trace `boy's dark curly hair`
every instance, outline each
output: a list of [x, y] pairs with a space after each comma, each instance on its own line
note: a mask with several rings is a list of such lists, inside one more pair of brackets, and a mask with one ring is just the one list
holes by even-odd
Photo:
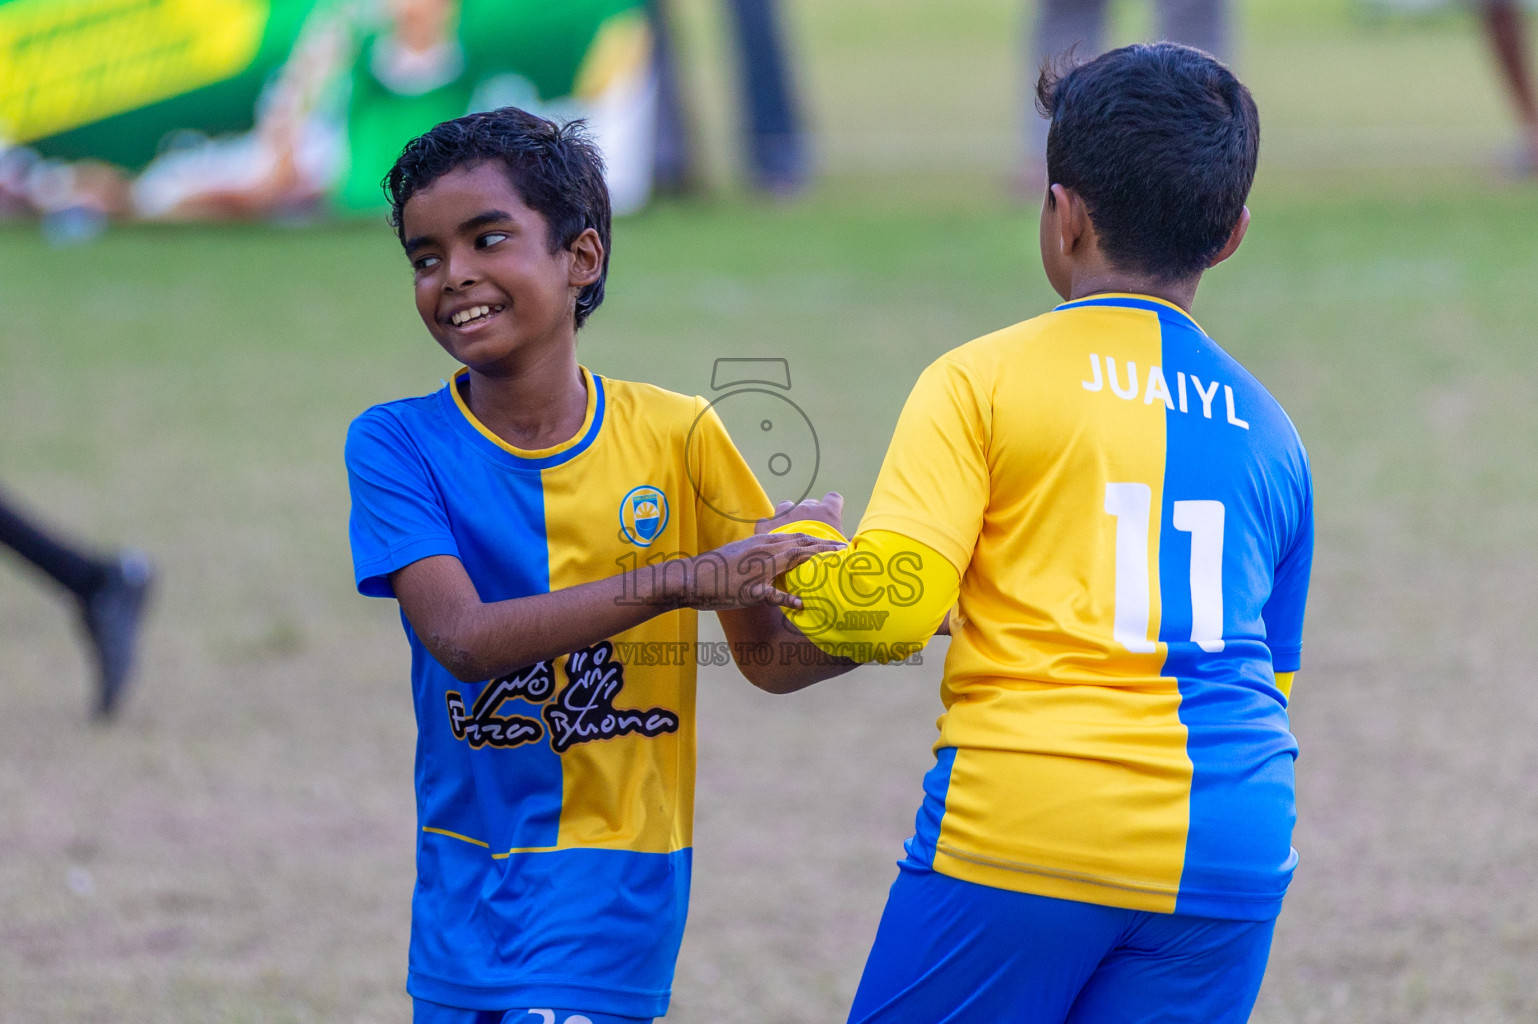
[[603, 300], [611, 243], [611, 211], [602, 155], [588, 136], [585, 123], [578, 119], [562, 125], [514, 107], [466, 115], [440, 124], [409, 142], [381, 184], [391, 204], [390, 223], [404, 245], [403, 209], [411, 197], [451, 171], [483, 162], [500, 161], [523, 202], [546, 220], [551, 253], [570, 246], [583, 231], [590, 228], [598, 233], [603, 249], [603, 263], [598, 280], [582, 289], [576, 298], [575, 324], [579, 329]]
[[1084, 199], [1105, 255], [1116, 267], [1165, 280], [1183, 279], [1207, 269], [1238, 223], [1257, 168], [1259, 141], [1258, 113], [1251, 94], [1224, 65], [1203, 51], [1172, 43], [1127, 46], [1066, 68], [1044, 66], [1037, 84], [1037, 108], [1051, 120], [1046, 151], [1049, 181], [1074, 190]]

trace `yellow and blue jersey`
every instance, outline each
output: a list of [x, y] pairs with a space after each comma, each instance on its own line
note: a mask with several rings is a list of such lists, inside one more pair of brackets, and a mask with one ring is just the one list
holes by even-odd
[[[695, 749], [696, 612], [670, 612], [585, 650], [484, 682], [462, 684], [431, 655], [405, 620], [418, 731], [415, 776], [419, 825], [408, 990], [419, 999], [476, 1010], [547, 1004], [650, 1019], [664, 1014], [684, 922], [689, 888]], [[535, 595], [611, 576], [658, 560], [710, 550], [752, 533], [752, 521], [771, 512], [767, 498], [707, 403], [650, 386], [606, 379], [582, 369], [589, 402], [583, 425], [569, 442], [540, 452], [513, 448], [477, 422], [454, 382], [429, 395], [375, 406], [354, 420], [345, 449], [353, 501], [350, 529], [357, 587], [364, 595], [390, 597], [390, 573], [429, 555], [456, 556], [485, 602]]]
[[1138, 910], [1261, 921], [1277, 914], [1294, 868], [1293, 739], [1284, 689], [1297, 667], [1313, 540], [1311, 484], [1305, 449], [1280, 405], [1177, 306], [1145, 296], [1105, 295], [1077, 301], [954, 350], [925, 370], [903, 410], [859, 534], [896, 534], [917, 541], [911, 556], [945, 558], [961, 577], [941, 692], [946, 710], [909, 856], [945, 875], [998, 888]]

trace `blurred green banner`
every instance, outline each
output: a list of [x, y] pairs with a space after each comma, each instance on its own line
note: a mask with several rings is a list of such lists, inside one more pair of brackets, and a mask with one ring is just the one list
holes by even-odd
[[[92, 170], [69, 179], [78, 201], [117, 214], [145, 217], [251, 216], [324, 200], [335, 210], [368, 210], [380, 206], [378, 181], [405, 142], [437, 122], [479, 109], [515, 104], [556, 118], [590, 117], [611, 164], [649, 157], [650, 133], [639, 126], [651, 109], [650, 32], [638, 0], [0, 0], [0, 152], [26, 151], [53, 166], [89, 160]], [[42, 206], [59, 205], [62, 176], [56, 175]], [[97, 164], [108, 165], [118, 177], [103, 179]]]

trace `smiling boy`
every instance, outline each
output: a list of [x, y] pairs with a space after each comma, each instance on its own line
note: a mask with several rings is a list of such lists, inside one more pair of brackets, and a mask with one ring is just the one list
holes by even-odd
[[562, 127], [511, 107], [443, 123], [408, 145], [386, 179], [394, 224], [413, 268], [417, 310], [432, 337], [462, 365], [442, 390], [370, 408], [352, 424], [345, 449], [353, 502], [350, 532], [359, 591], [398, 599], [410, 645], [416, 719], [417, 866], [408, 983], [417, 1024], [484, 1024], [541, 1020], [561, 1024], [645, 1021], [664, 1013], [686, 910], [690, 874], [693, 771], [694, 659], [643, 657], [628, 665], [618, 652], [693, 649], [697, 608], [715, 608], [733, 644], [783, 639], [776, 604], [799, 604], [765, 582], [832, 544], [802, 536], [751, 537], [753, 520], [770, 512], [768, 500], [705, 401], [596, 375], [575, 360], [577, 331], [602, 300], [609, 253], [609, 203], [600, 158], [577, 124]]

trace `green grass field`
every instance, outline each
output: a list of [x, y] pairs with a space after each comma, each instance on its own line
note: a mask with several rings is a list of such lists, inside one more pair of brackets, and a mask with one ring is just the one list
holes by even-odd
[[[8, 564], [0, 575], [0, 1016], [9, 1021], [385, 1022], [410, 1019], [403, 986], [413, 833], [407, 656], [394, 606], [352, 593], [340, 442], [349, 419], [372, 402], [433, 389], [451, 367], [414, 320], [404, 262], [380, 225], [114, 231], [89, 248], [48, 249], [23, 225], [0, 229], [0, 486], [84, 537], [146, 546], [164, 571], [139, 690], [114, 728], [87, 725], [85, 666], [62, 603]], [[1301, 859], [1255, 1019], [1265, 1023], [1530, 1021], [1538, 1016], [1538, 789], [1538, 631], [1524, 621], [1538, 603], [1538, 286], [1538, 189], [1500, 180], [1507, 119], [1469, 25], [1454, 16], [1380, 23], [1327, 0], [1259, 0], [1244, 6], [1242, 71], [1260, 100], [1266, 140], [1249, 241], [1198, 295], [1196, 317], [1276, 393], [1313, 454], [1320, 530], [1305, 663], [1296, 701]], [[921, 367], [948, 347], [1040, 311], [1052, 301], [1035, 256], [1035, 213], [1008, 200], [1017, 10], [1003, 0], [805, 0], [793, 6], [821, 136], [825, 182], [803, 204], [759, 204], [725, 184], [701, 205], [664, 205], [617, 227], [609, 299], [581, 340], [582, 359], [601, 372], [703, 393], [717, 355], [784, 356], [823, 442], [821, 482], [862, 507], [898, 408]], [[722, 670], [702, 675], [696, 890], [670, 1021], [812, 1024], [843, 1019], [930, 761], [941, 649], [916, 668], [860, 672], [795, 697], [769, 698]], [[690, 0], [687, 11], [711, 165], [723, 183], [729, 158], [712, 3]], [[1118, 14], [1128, 35], [1142, 24], [1131, 6]]]

